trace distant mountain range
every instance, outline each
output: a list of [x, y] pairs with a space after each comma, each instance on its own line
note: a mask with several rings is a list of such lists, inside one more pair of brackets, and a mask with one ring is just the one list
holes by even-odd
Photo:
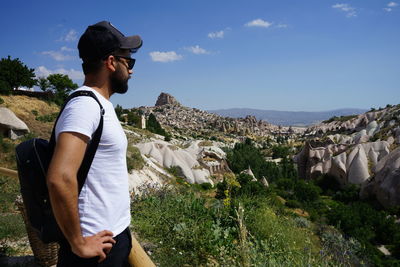
[[333, 110], [329, 111], [315, 112], [293, 111], [287, 111], [265, 110], [245, 108], [231, 108], [233, 109], [208, 110], [208, 112], [220, 115], [221, 116], [236, 118], [240, 118], [249, 115], [255, 116], [259, 120], [264, 120], [268, 122], [276, 125], [289, 126], [307, 126], [315, 124], [328, 119], [334, 116], [340, 116], [355, 115], [363, 113], [367, 111], [366, 109], [358, 109], [350, 108]]

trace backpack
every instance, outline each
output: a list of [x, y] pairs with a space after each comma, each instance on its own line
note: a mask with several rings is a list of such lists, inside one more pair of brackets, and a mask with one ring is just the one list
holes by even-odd
[[51, 208], [50, 200], [46, 182], [46, 176], [49, 164], [53, 154], [56, 142], [55, 135], [55, 128], [58, 120], [66, 105], [72, 98], [84, 96], [92, 97], [99, 103], [101, 117], [98, 127], [94, 133], [90, 142], [87, 147], [84, 158], [77, 174], [78, 180], [78, 193], [80, 193], [85, 181], [99, 144], [103, 128], [103, 122], [104, 110], [101, 104], [93, 92], [84, 90], [75, 92], [68, 97], [61, 110], [53, 127], [52, 133], [50, 141], [38, 138], [34, 138], [19, 144], [16, 148], [16, 158], [20, 185], [20, 189], [27, 215], [28, 220], [42, 242], [47, 243], [55, 242], [63, 239], [62, 233], [58, 226]]

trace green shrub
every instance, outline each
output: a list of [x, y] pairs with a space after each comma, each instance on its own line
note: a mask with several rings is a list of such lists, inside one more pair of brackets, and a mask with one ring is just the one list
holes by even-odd
[[369, 263], [363, 254], [364, 250], [362, 244], [353, 238], [345, 239], [341, 233], [333, 228], [325, 227], [321, 229], [320, 237], [322, 245], [321, 254], [325, 259], [334, 258], [339, 265], [344, 266], [359, 266], [364, 265], [369, 266]]
[[316, 179], [315, 183], [321, 188], [323, 193], [327, 195], [331, 195], [335, 192], [339, 191], [341, 188], [339, 183], [336, 179], [336, 178], [328, 174], [324, 174], [322, 175]]
[[210, 183], [201, 183], [200, 186], [203, 190], [209, 190], [213, 188], [213, 185]]
[[6, 139], [4, 138], [2, 134], [0, 134], [0, 151], [4, 153], [8, 153], [14, 150], [15, 145], [11, 143]]
[[279, 217], [270, 206], [270, 201], [264, 197], [246, 197], [234, 200], [231, 205], [224, 205], [225, 201], [205, 199], [189, 191], [179, 191], [163, 189], [157, 192], [143, 196], [133, 203], [132, 222], [133, 229], [142, 239], [155, 245], [151, 258], [160, 266], [286, 266], [301, 266], [309, 264], [317, 266], [323, 265], [319, 256], [317, 243], [311, 241], [312, 233], [307, 229], [297, 228], [296, 223], [292, 220], [285, 217]]
[[297, 200], [304, 202], [312, 202], [318, 200], [320, 196], [321, 190], [319, 187], [310, 182], [307, 182], [300, 180], [296, 183], [295, 191], [294, 193]]
[[14, 203], [19, 193], [19, 184], [17, 179], [15, 178], [4, 176], [0, 176], [0, 213], [8, 213], [15, 212], [15, 205]]
[[0, 105], [4, 103], [4, 101], [0, 96]]
[[[335, 121], [343, 122], [346, 121], [350, 120], [357, 117], [359, 115], [349, 115], [345, 116], [339, 116], [341, 117], [334, 116], [327, 120], [321, 122], [324, 123], [329, 123]], [[373, 111], [372, 108], [371, 111]]]
[[8, 238], [14, 240], [26, 236], [25, 224], [24, 223], [22, 217], [19, 213], [15, 214], [2, 214], [0, 217], [0, 240], [6, 238]]
[[284, 178], [280, 178], [282, 179], [278, 179], [275, 184], [280, 189], [291, 191], [296, 187], [296, 180]]
[[147, 128], [150, 132], [161, 135], [165, 137], [167, 137], [169, 134], [165, 131], [157, 120], [154, 114], [152, 113], [151, 113], [148, 118], [146, 122], [146, 130]]
[[[236, 235], [236, 230], [234, 221], [230, 219], [224, 206], [216, 205], [212, 205], [209, 209], [205, 205], [205, 199], [198, 197], [191, 193], [181, 193], [165, 190], [165, 192], [155, 196], [147, 196], [134, 204], [133, 218], [132, 222], [134, 229], [140, 236], [158, 245], [154, 252], [154, 260], [162, 266], [182, 266], [186, 264], [194, 266], [206, 265], [211, 256], [216, 259], [220, 259], [220, 252], [234, 249], [233, 241]], [[223, 244], [228, 245], [222, 250], [220, 249]]]
[[142, 156], [141, 155], [140, 150], [136, 147], [132, 145], [131, 144], [128, 148], [128, 151], [126, 159], [127, 159], [127, 164], [128, 172], [131, 172], [131, 170], [140, 170], [144, 168], [145, 162]]
[[359, 200], [359, 196], [360, 188], [359, 186], [352, 184], [350, 184], [345, 187], [345, 188], [341, 190], [336, 192], [333, 197], [334, 200], [340, 201], [344, 203], [348, 203], [357, 201]]
[[185, 176], [181, 167], [179, 166], [171, 166], [165, 169], [171, 174], [176, 177], [183, 178], [185, 178]]
[[393, 244], [397, 248], [399, 244], [398, 241], [400, 238], [400, 225], [395, 222], [395, 218], [384, 211], [378, 211], [368, 204], [360, 201], [359, 202], [355, 202], [348, 205], [340, 204], [331, 210], [328, 214], [329, 223], [333, 225], [337, 225], [344, 233], [355, 238], [368, 247], [373, 244]]
[[303, 228], [310, 228], [312, 224], [311, 223], [309, 220], [303, 217], [295, 217], [294, 220], [295, 223], [298, 227]]
[[296, 200], [294, 200], [290, 199], [286, 201], [285, 205], [290, 208], [301, 208], [302, 206], [300, 202]]
[[245, 143], [236, 143], [234, 149], [230, 150], [227, 154], [227, 159], [230, 169], [235, 173], [239, 173], [249, 167], [251, 168], [256, 178], [267, 177], [269, 182], [272, 182], [277, 179], [282, 177], [287, 178], [297, 178], [297, 172], [292, 162], [286, 158], [278, 165], [273, 162], [269, 162], [265, 161], [264, 157], [261, 152], [259, 148], [255, 147], [250, 139], [246, 139]]
[[31, 110], [31, 113], [36, 116], [38, 116], [38, 111], [36, 110]]
[[280, 146], [273, 146], [272, 149], [272, 158], [276, 159], [277, 158], [284, 158], [288, 156], [289, 155], [290, 147], [286, 146], [278, 145]]
[[296, 222], [288, 218], [282, 217], [277, 215], [264, 198], [257, 199], [243, 199], [245, 212], [247, 212], [245, 219], [245, 223], [250, 234], [255, 237], [254, 243], [256, 248], [255, 253], [252, 257], [256, 260], [255, 266], [300, 266], [314, 263], [316, 267], [321, 263], [317, 254], [318, 247], [311, 239], [312, 235], [310, 231], [297, 228]]
[[58, 112], [50, 114], [48, 114], [40, 116], [38, 116], [37, 115], [36, 120], [43, 122], [54, 122], [58, 115]]

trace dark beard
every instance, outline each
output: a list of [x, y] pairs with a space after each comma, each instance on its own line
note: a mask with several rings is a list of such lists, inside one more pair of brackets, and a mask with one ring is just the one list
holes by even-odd
[[110, 76], [110, 80], [111, 90], [115, 93], [123, 94], [127, 92], [128, 88], [128, 78], [124, 79], [122, 76], [122, 73], [120, 68], [116, 68], [118, 69]]

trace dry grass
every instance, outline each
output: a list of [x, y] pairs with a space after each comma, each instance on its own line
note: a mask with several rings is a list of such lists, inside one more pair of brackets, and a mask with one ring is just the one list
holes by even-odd
[[32, 114], [32, 110], [36, 110], [38, 115], [46, 115], [55, 113], [59, 111], [59, 107], [53, 103], [49, 103], [45, 101], [35, 98], [26, 96], [14, 95], [9, 96], [1, 96], [4, 101], [3, 106], [8, 108], [15, 113], [16, 116], [26, 123], [29, 128], [31, 132], [35, 133], [35, 135], [42, 138], [49, 139], [54, 122], [41, 122], [36, 120], [36, 115]]

